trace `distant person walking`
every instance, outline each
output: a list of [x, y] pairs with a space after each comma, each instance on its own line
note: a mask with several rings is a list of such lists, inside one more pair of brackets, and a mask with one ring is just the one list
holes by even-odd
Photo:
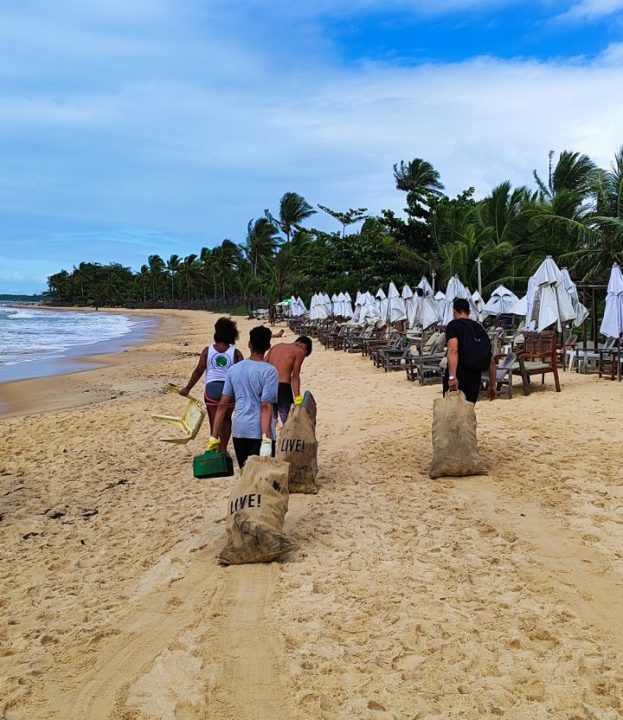
[[219, 450], [221, 446], [221, 437], [225, 420], [232, 402], [236, 402], [232, 421], [233, 444], [239, 467], [243, 468], [249, 456], [256, 455], [267, 457], [274, 456], [274, 424], [272, 408], [278, 397], [278, 371], [264, 360], [264, 356], [270, 348], [271, 332], [269, 328], [261, 326], [251, 330], [249, 346], [251, 353], [250, 358], [235, 364], [230, 370], [227, 376], [212, 428], [213, 432], [208, 444], [208, 451]]
[[[180, 390], [180, 394], [186, 397], [203, 374], [205, 383], [204, 398], [209, 419], [211, 435], [214, 435], [213, 428], [218, 405], [220, 401], [227, 376], [233, 366], [244, 359], [242, 353], [234, 347], [239, 335], [236, 323], [228, 318], [223, 317], [216, 321], [214, 332], [214, 343], [204, 348], [202, 352], [198, 363], [185, 387]], [[223, 451], [227, 453], [227, 448], [231, 434], [231, 420], [233, 409], [232, 404], [223, 418], [221, 439]]]
[[489, 370], [489, 385], [488, 396], [490, 400], [495, 399], [497, 391], [496, 366], [492, 354], [491, 342], [482, 324], [469, 319], [470, 309], [469, 302], [461, 297], [453, 301], [453, 320], [446, 326], [447, 358], [447, 366], [443, 382], [443, 391], [444, 395], [449, 391], [461, 390], [468, 401], [475, 404], [478, 399], [483, 372]]
[[300, 372], [303, 362], [312, 352], [312, 340], [305, 336], [300, 336], [295, 342], [278, 344], [273, 347], [266, 356], [266, 360], [277, 369], [279, 380], [278, 399], [274, 409], [275, 418], [279, 417], [284, 424], [287, 419], [293, 403], [298, 405], [302, 403]]

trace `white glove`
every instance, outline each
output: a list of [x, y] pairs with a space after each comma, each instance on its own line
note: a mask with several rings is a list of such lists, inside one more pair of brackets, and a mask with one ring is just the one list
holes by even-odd
[[272, 457], [272, 439], [263, 434], [260, 450], [260, 454], [259, 452], [260, 457]]

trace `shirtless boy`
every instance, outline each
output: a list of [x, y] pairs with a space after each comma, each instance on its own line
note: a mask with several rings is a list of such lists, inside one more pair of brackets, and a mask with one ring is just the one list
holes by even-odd
[[284, 343], [273, 346], [266, 356], [266, 360], [277, 369], [279, 378], [278, 401], [274, 408], [275, 417], [279, 416], [282, 422], [286, 421], [292, 404], [301, 404], [302, 400], [300, 385], [300, 372], [304, 359], [312, 353], [312, 342], [309, 337], [301, 336], [293, 343]]

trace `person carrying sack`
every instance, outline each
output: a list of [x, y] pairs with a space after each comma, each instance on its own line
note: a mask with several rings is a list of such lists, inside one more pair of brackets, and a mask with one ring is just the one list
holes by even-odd
[[482, 325], [469, 319], [470, 307], [466, 299], [456, 298], [453, 303], [453, 320], [446, 326], [447, 356], [447, 367], [444, 375], [443, 386], [444, 395], [449, 391], [461, 390], [467, 401], [476, 404], [480, 390], [482, 373], [488, 369], [490, 379], [488, 393], [489, 400], [495, 400], [497, 390], [496, 367], [492, 353], [491, 341]]
[[282, 423], [286, 422], [292, 405], [299, 406], [302, 402], [300, 374], [301, 367], [304, 361], [312, 353], [312, 340], [306, 336], [301, 336], [293, 343], [283, 343], [273, 346], [266, 356], [265, 360], [277, 369], [279, 377], [278, 399], [274, 406], [275, 421], [279, 417]]
[[235, 402], [235, 408], [232, 420], [232, 434], [234, 448], [239, 467], [243, 468], [249, 456], [274, 457], [275, 425], [273, 419], [273, 404], [277, 402], [278, 388], [278, 371], [264, 360], [264, 356], [270, 347], [272, 334], [269, 328], [262, 326], [251, 329], [249, 344], [250, 358], [235, 364], [227, 375], [218, 407], [207, 448], [208, 452], [220, 450], [221, 442], [220, 436], [226, 414], [231, 403]]

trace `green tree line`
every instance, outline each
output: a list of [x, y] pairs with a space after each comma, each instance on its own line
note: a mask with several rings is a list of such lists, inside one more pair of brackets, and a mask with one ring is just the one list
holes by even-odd
[[[214, 247], [205, 247], [187, 257], [150, 255], [137, 273], [115, 262], [107, 265], [83, 262], [69, 272], [64, 270], [48, 277], [49, 299], [62, 304], [120, 305], [205, 308], [219, 310], [242, 306], [248, 309], [296, 294], [306, 299], [314, 292], [371, 290], [392, 280], [398, 284], [417, 282], [421, 275], [435, 272], [439, 288], [455, 273], [474, 290], [477, 284], [477, 258], [481, 258], [483, 290], [488, 292], [501, 282], [520, 293], [526, 288], [527, 280], [546, 255], [552, 255], [559, 265], [568, 267], [575, 280], [606, 282], [612, 262], [623, 262], [623, 146], [607, 170], [598, 167], [587, 155], [563, 150], [544, 179], [534, 172], [534, 186], [513, 187], [509, 181], [501, 182], [484, 199], [476, 200], [471, 186], [453, 198], [445, 194], [440, 175], [429, 162], [418, 158], [392, 166], [395, 189], [405, 194], [404, 216], [385, 209], [377, 216], [368, 215], [366, 208], [335, 210], [320, 204], [317, 210], [296, 192], [285, 192], [275, 213], [268, 210], [248, 222], [245, 241], [237, 243], [227, 239]], [[334, 233], [313, 228], [313, 217], [318, 211], [329, 214], [338, 224]]]

